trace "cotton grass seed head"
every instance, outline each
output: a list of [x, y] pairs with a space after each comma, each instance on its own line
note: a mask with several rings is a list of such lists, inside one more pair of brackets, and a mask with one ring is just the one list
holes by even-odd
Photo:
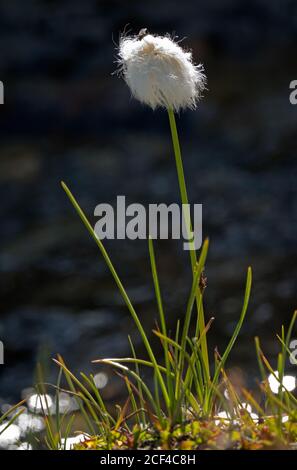
[[137, 36], [124, 36], [120, 39], [118, 60], [120, 66], [120, 70], [134, 97], [143, 103], [147, 104], [153, 109], [160, 107], [170, 108], [176, 111], [185, 108], [195, 108], [205, 87], [206, 78], [204, 74], [202, 64], [194, 65], [191, 52], [183, 50], [181, 46], [173, 39], [168, 35], [162, 37], [154, 35], [141, 33]]

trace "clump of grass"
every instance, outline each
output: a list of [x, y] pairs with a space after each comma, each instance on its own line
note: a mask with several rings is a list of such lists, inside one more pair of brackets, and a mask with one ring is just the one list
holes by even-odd
[[[60, 355], [54, 360], [60, 369], [56, 386], [56, 412], [54, 418], [45, 402], [44, 416], [46, 427], [44, 441], [48, 449], [68, 449], [71, 435], [83, 428], [83, 439], [71, 447], [79, 450], [154, 449], [269, 449], [294, 448], [297, 440], [297, 399], [283, 384], [286, 361], [290, 353], [289, 346], [297, 314], [296, 311], [286, 332], [283, 326], [278, 337], [280, 348], [276, 368], [272, 366], [262, 350], [259, 339], [255, 339], [257, 357], [262, 380], [259, 385], [262, 395], [261, 404], [250, 391], [243, 389], [239, 391], [232, 383], [225, 369], [225, 365], [247, 313], [252, 281], [252, 270], [248, 268], [242, 307], [236, 327], [223, 354], [215, 352], [213, 368], [206, 366], [204, 346], [213, 318], [201, 329], [200, 317], [203, 307], [204, 286], [202, 281], [209, 243], [205, 241], [194, 267], [192, 284], [188, 296], [183, 322], [178, 321], [173, 337], [168, 334], [168, 319], [164, 309], [159, 280], [153, 240], [148, 238], [148, 248], [160, 325], [153, 332], [160, 340], [163, 352], [163, 359], [158, 361], [148, 336], [110, 258], [101, 241], [96, 235], [85, 214], [67, 186], [61, 183], [74, 207], [99, 248], [137, 327], [147, 352], [147, 358], [138, 358], [130, 337], [131, 357], [96, 359], [93, 363], [109, 365], [122, 377], [127, 389], [127, 400], [123, 406], [116, 405], [113, 413], [108, 409], [97, 387], [93, 376], [82, 373], [77, 377], [70, 371]], [[59, 415], [59, 391], [68, 392], [77, 401], [80, 418], [79, 428], [76, 423], [77, 413]], [[38, 383], [36, 389], [39, 396], [46, 396], [47, 389], [41, 368], [38, 368]], [[273, 393], [268, 382], [268, 374], [272, 374], [279, 383], [278, 394]], [[18, 416], [18, 412], [11, 416], [13, 409], [0, 418], [0, 423], [4, 421], [9, 426]], [[143, 367], [152, 371], [153, 387], [142, 378]], [[195, 317], [194, 337], [190, 328], [195, 303], [198, 308]], [[68, 388], [61, 388], [63, 374]]]
[[[170, 338], [167, 334], [167, 328], [156, 265], [155, 255], [152, 237], [148, 241], [152, 273], [160, 319], [160, 330], [154, 331], [155, 335], [159, 337], [164, 351], [164, 366], [158, 363], [147, 336], [129, 297], [101, 241], [96, 235], [86, 216], [67, 186], [62, 183], [64, 189], [83, 222], [95, 240], [114, 278], [139, 331], [148, 355], [148, 360], [142, 360], [135, 357], [127, 358], [112, 358], [95, 361], [111, 365], [127, 375], [135, 379], [143, 397], [147, 400], [160, 421], [166, 421], [168, 417], [172, 423], [183, 421], [187, 408], [191, 407], [199, 415], [209, 416], [212, 411], [215, 393], [220, 373], [227, 359], [239, 333], [246, 314], [250, 295], [252, 276], [251, 267], [248, 270], [243, 304], [238, 323], [222, 357], [217, 356], [213, 378], [210, 377], [207, 352], [207, 362], [204, 354], [203, 341], [211, 324], [212, 320], [201, 330], [201, 322], [199, 322], [203, 308], [203, 291], [200, 287], [201, 276], [204, 269], [208, 248], [208, 239], [204, 242], [199, 259], [195, 262], [193, 279], [188, 298], [184, 321], [182, 328], [177, 326], [175, 338]], [[155, 390], [153, 395], [144, 384], [138, 371], [127, 368], [126, 363], [132, 363], [149, 367], [153, 370]], [[196, 301], [198, 306], [198, 313], [196, 321], [195, 336], [190, 339], [189, 332], [193, 308]], [[166, 419], [164, 420], [164, 411], [161, 403], [165, 405]]]
[[[235, 329], [223, 354], [215, 353], [214, 364], [211, 371], [207, 341], [207, 335], [213, 319], [205, 323], [203, 303], [204, 288], [203, 277], [209, 243], [206, 238], [198, 259], [193, 244], [189, 252], [193, 277], [188, 296], [183, 322], [178, 321], [173, 337], [168, 334], [168, 319], [164, 310], [153, 240], [148, 237], [148, 248], [159, 319], [159, 327], [152, 332], [160, 339], [163, 352], [163, 360], [159, 362], [132, 302], [102, 242], [97, 236], [84, 212], [66, 184], [62, 181], [62, 186], [74, 208], [97, 245], [114, 279], [138, 330], [147, 353], [147, 358], [138, 358], [130, 338], [131, 357], [96, 359], [94, 363], [110, 365], [122, 376], [127, 388], [127, 400], [123, 408], [117, 407], [118, 412], [115, 421], [107, 411], [92, 378], [82, 374], [82, 382], [74, 377], [60, 357], [56, 362], [65, 375], [73, 393], [77, 395], [82, 406], [91, 414], [98, 430], [95, 434], [92, 428], [89, 436], [78, 448], [112, 449], [119, 448], [141, 448], [146, 445], [156, 448], [211, 448], [215, 447], [250, 448], [262, 448], [266, 446], [287, 446], [296, 439], [296, 400], [292, 393], [285, 389], [282, 383], [292, 330], [296, 317], [296, 312], [286, 335], [283, 328], [280, 338], [281, 348], [278, 363], [279, 392], [277, 396], [272, 393], [265, 374], [274, 370], [261, 350], [258, 338], [256, 342], [257, 356], [263, 380], [261, 387], [265, 397], [265, 408], [261, 407], [247, 390], [243, 390], [240, 397], [225, 372], [225, 365], [243, 324], [248, 308], [252, 282], [252, 269], [248, 267], [241, 312]], [[183, 209], [188, 203], [188, 198], [178, 134], [173, 110], [168, 106], [168, 113], [181, 198]], [[141, 377], [143, 367], [150, 369], [153, 379], [153, 388]], [[186, 211], [184, 215], [188, 234], [192, 233], [190, 214]], [[196, 307], [194, 337], [190, 327]], [[228, 393], [228, 401], [222, 391], [222, 381]]]
[[[123, 407], [116, 406], [116, 414], [109, 413], [91, 375], [87, 376], [82, 373], [80, 378], [76, 378], [59, 355], [55, 361], [66, 378], [70, 392], [77, 400], [87, 429], [84, 441], [73, 446], [77, 449], [141, 449], [146, 448], [159, 449], [205, 449], [222, 448], [245, 449], [284, 448], [292, 446], [297, 440], [297, 401], [293, 394], [285, 388], [282, 382], [289, 349], [290, 340], [297, 313], [293, 317], [287, 332], [283, 329], [278, 337], [281, 348], [278, 358], [277, 375], [263, 352], [258, 338], [256, 338], [256, 351], [262, 378], [260, 386], [265, 404], [261, 406], [255, 397], [246, 389], [236, 390], [225, 370], [225, 365], [246, 316], [251, 291], [252, 271], [248, 268], [242, 307], [236, 327], [223, 354], [216, 352], [213, 371], [207, 368], [203, 353], [202, 342], [209, 330], [213, 319], [208, 322], [201, 332], [199, 318], [202, 309], [204, 289], [201, 280], [208, 252], [208, 240], [204, 241], [199, 258], [195, 263], [193, 280], [189, 293], [183, 323], [178, 322], [174, 336], [169, 336], [166, 316], [164, 310], [156, 262], [153, 240], [149, 237], [148, 246], [160, 326], [152, 332], [159, 338], [163, 351], [163, 360], [158, 362], [148, 337], [109, 256], [78, 203], [67, 186], [61, 183], [74, 207], [98, 246], [135, 322], [147, 352], [147, 358], [138, 358], [130, 338], [131, 357], [96, 359], [94, 363], [110, 365], [122, 376], [127, 389], [127, 400]], [[48, 419], [47, 445], [51, 448], [61, 448], [62, 433], [59, 423], [55, 424], [56, 432]], [[274, 374], [280, 385], [278, 394], [272, 393], [267, 378], [269, 374]], [[191, 336], [190, 327], [195, 301], [199, 307], [196, 316], [195, 336]], [[153, 388], [142, 377], [143, 367], [151, 370], [153, 378]], [[66, 427], [68, 436], [72, 431], [73, 416]]]

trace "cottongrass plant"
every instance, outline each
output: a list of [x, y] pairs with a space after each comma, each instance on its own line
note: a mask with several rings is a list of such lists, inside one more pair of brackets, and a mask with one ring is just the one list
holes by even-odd
[[[189, 203], [185, 179], [181, 152], [175, 117], [175, 112], [187, 108], [196, 108], [206, 84], [206, 78], [202, 64], [197, 65], [193, 63], [191, 52], [183, 50], [178, 43], [168, 35], [164, 37], [147, 34], [145, 30], [143, 36], [129, 37], [123, 36], [120, 41], [118, 57], [119, 71], [128, 85], [133, 96], [141, 102], [154, 109], [158, 107], [165, 108], [168, 114], [180, 192], [181, 201], [183, 205], [183, 215], [185, 220], [188, 237], [192, 231], [192, 226], [189, 213], [185, 209]], [[198, 327], [201, 335], [205, 328], [203, 308], [198, 293], [196, 299], [198, 314]], [[209, 363], [206, 336], [201, 338], [201, 346], [206, 375], [209, 377]], [[197, 265], [196, 251], [192, 243], [190, 251], [191, 267], [194, 279]]]
[[[206, 335], [212, 320], [205, 326], [202, 297], [203, 291], [200, 286], [208, 249], [208, 239], [204, 244], [198, 261], [193, 243], [189, 251], [193, 278], [188, 300], [184, 322], [181, 331], [177, 331], [175, 340], [168, 338], [166, 323], [157, 270], [153, 241], [150, 236], [148, 242], [152, 273], [160, 320], [160, 330], [154, 332], [160, 339], [164, 347], [164, 357], [165, 369], [158, 364], [147, 336], [136, 312], [102, 243], [94, 233], [93, 229], [67, 186], [63, 183], [63, 187], [75, 208], [99, 247], [111, 271], [141, 335], [150, 361], [140, 361], [136, 358], [116, 359], [105, 359], [104, 363], [109, 363], [123, 371], [128, 372], [127, 367], [122, 364], [129, 362], [145, 365], [154, 369], [155, 387], [155, 397], [151, 396], [151, 391], [146, 391], [161, 423], [163, 419], [160, 402], [165, 404], [166, 414], [173, 423], [185, 419], [188, 401], [197, 414], [210, 414], [212, 407], [212, 398], [219, 374], [237, 337], [247, 309], [251, 286], [251, 271], [249, 267], [244, 301], [239, 323], [224, 355], [219, 359], [213, 379], [211, 381]], [[168, 113], [182, 204], [188, 205], [188, 198], [181, 153], [174, 112], [187, 107], [194, 109], [205, 86], [206, 77], [202, 72], [202, 65], [193, 65], [191, 52], [186, 52], [169, 36], [162, 37], [145, 34], [141, 37], [122, 37], [119, 47], [119, 59], [120, 71], [135, 97], [152, 108], [165, 107]], [[196, 304], [197, 316], [194, 340], [189, 338], [189, 331], [194, 304]], [[184, 216], [188, 235], [193, 232], [189, 212], [184, 212]], [[137, 375], [138, 385], [142, 384]], [[192, 394], [191, 389], [195, 389], [196, 393]]]
[[[168, 321], [164, 309], [159, 280], [153, 240], [149, 236], [148, 243], [149, 255], [159, 317], [159, 327], [152, 332], [160, 339], [164, 355], [163, 362], [159, 363], [138, 315], [102, 242], [97, 236], [82, 209], [66, 184], [62, 183], [63, 188], [81, 219], [98, 246], [124, 300], [140, 334], [147, 353], [148, 359], [138, 359], [130, 337], [131, 357], [97, 359], [95, 363], [108, 364], [117, 370], [123, 378], [127, 388], [128, 398], [124, 407], [119, 409], [116, 419], [109, 414], [92, 378], [82, 374], [83, 383], [71, 373], [61, 358], [56, 361], [65, 374], [72, 393], [78, 394], [80, 405], [88, 422], [92, 419], [98, 430], [94, 433], [94, 423], [90, 429], [90, 446], [97, 448], [115, 448], [120, 435], [126, 435], [126, 446], [135, 447], [141, 444], [140, 434], [144, 433], [141, 439], [149, 439], [151, 426], [158, 431], [160, 439], [166, 449], [174, 430], [183, 435], [190, 431], [184, 428], [188, 422], [193, 424], [189, 448], [195, 448], [201, 428], [198, 419], [206, 419], [210, 426], [217, 425], [214, 415], [224, 425], [239, 422], [248, 428], [259, 417], [265, 416], [265, 412], [247, 390], [242, 391], [244, 397], [240, 397], [225, 373], [225, 364], [239, 334], [248, 309], [253, 272], [248, 267], [243, 303], [238, 322], [223, 355], [216, 352], [213, 370], [210, 369], [209, 352], [207, 344], [207, 334], [213, 319], [205, 324], [203, 304], [204, 287], [201, 281], [208, 250], [208, 239], [204, 242], [198, 259], [193, 244], [189, 251], [192, 273], [192, 281], [183, 322], [178, 321], [174, 337], [168, 335]], [[181, 200], [183, 206], [189, 203], [184, 173], [182, 157], [175, 117], [175, 113], [186, 108], [196, 108], [207, 83], [201, 64], [197, 65], [193, 63], [191, 52], [183, 50], [178, 42], [169, 36], [154, 36], [142, 30], [140, 35], [133, 37], [122, 36], [118, 52], [119, 71], [136, 99], [154, 109], [165, 108], [168, 114]], [[267, 371], [274, 374], [274, 370], [269, 363], [256, 340], [256, 349], [263, 380], [261, 387], [265, 391], [266, 405], [273, 413], [272, 421], [276, 427], [278, 436], [288, 435], [288, 431], [283, 429], [283, 415], [291, 416], [296, 407], [296, 398], [281, 386], [291, 333], [296, 318], [295, 314], [286, 336], [283, 329], [280, 339], [282, 348], [279, 358], [277, 380], [281, 383], [278, 396], [271, 393], [267, 379]], [[141, 371], [143, 367], [151, 368], [154, 379], [153, 389], [143, 380]], [[188, 235], [193, 231], [189, 212], [183, 212]], [[194, 336], [190, 328], [194, 307], [196, 308]], [[228, 394], [228, 401], [221, 391], [222, 382]], [[255, 430], [255, 441], [261, 440]], [[131, 429], [131, 422], [137, 424]], [[87, 447], [86, 442], [79, 447]]]
[[[58, 399], [63, 373], [66, 379], [68, 391], [77, 401], [81, 417], [84, 421], [86, 432], [76, 438], [70, 437], [75, 427], [75, 415], [59, 417], [58, 409], [54, 419], [46, 409], [46, 444], [51, 449], [114, 449], [156, 448], [169, 449], [202, 449], [223, 448], [246, 449], [279, 448], [292, 446], [297, 437], [297, 400], [291, 391], [287, 390], [283, 383], [286, 361], [290, 353], [289, 344], [297, 314], [295, 313], [287, 332], [283, 329], [278, 337], [281, 347], [276, 370], [268, 361], [256, 337], [256, 351], [262, 378], [260, 388], [265, 401], [261, 405], [252, 393], [245, 389], [238, 391], [225, 371], [225, 364], [239, 334], [247, 312], [251, 289], [252, 271], [248, 267], [242, 307], [236, 327], [223, 354], [215, 352], [213, 366], [210, 365], [207, 337], [213, 318], [205, 323], [203, 304], [204, 287], [202, 280], [208, 249], [208, 239], [204, 242], [198, 259], [193, 244], [189, 252], [192, 272], [192, 280], [187, 301], [183, 322], [178, 321], [174, 336], [169, 336], [168, 317], [165, 313], [159, 281], [155, 252], [152, 237], [147, 240], [160, 325], [152, 332], [159, 338], [163, 351], [163, 360], [159, 361], [130, 298], [102, 242], [97, 236], [90, 222], [67, 185], [62, 181], [62, 186], [74, 208], [97, 245], [127, 307], [135, 323], [147, 353], [147, 359], [138, 358], [130, 337], [131, 357], [95, 359], [94, 363], [111, 365], [123, 379], [127, 389], [127, 400], [123, 406], [115, 406], [115, 414], [108, 410], [96, 385], [93, 375], [88, 376], [82, 373], [80, 379], [73, 374], [59, 355], [55, 361], [60, 370], [56, 389]], [[188, 203], [188, 198], [181, 152], [174, 113], [185, 108], [195, 108], [205, 88], [206, 80], [202, 66], [193, 64], [191, 52], [185, 50], [170, 36], [155, 36], [142, 31], [140, 35], [133, 37], [122, 36], [118, 52], [119, 70], [135, 98], [152, 108], [165, 108], [168, 114], [182, 205]], [[143, 367], [152, 370], [153, 388], [142, 377]], [[273, 393], [269, 385], [269, 373], [279, 384], [278, 393]], [[188, 234], [192, 232], [190, 214], [186, 211], [184, 215]], [[39, 393], [46, 394], [41, 376], [39, 383]], [[193, 332], [191, 327], [193, 318], [195, 325]]]

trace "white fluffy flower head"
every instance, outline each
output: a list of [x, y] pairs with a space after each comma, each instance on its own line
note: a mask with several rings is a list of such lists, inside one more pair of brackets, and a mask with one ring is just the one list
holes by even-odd
[[148, 34], [143, 36], [121, 37], [119, 48], [119, 58], [120, 70], [134, 97], [143, 103], [147, 104], [153, 109], [160, 107], [170, 108], [176, 111], [185, 108], [195, 108], [205, 87], [206, 78], [203, 72], [203, 68], [201, 64], [197, 65], [193, 64], [191, 52], [183, 50], [178, 43], [169, 36], [164, 37]]

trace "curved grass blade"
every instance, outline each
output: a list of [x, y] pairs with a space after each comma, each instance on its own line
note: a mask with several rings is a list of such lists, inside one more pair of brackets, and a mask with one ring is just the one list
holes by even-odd
[[156, 375], [159, 381], [160, 386], [168, 410], [170, 406], [170, 402], [165, 383], [157, 366], [156, 360], [148, 339], [137, 314], [123, 285], [103, 244], [94, 231], [89, 221], [70, 190], [64, 182], [61, 182], [62, 187], [66, 193], [69, 199], [82, 221], [99, 248], [104, 259], [113, 277], [124, 300], [138, 329], [150, 359], [156, 370]]
[[207, 407], [209, 407], [211, 400], [211, 396], [215, 387], [216, 387], [221, 370], [225, 363], [236, 340], [238, 336], [242, 326], [247, 310], [249, 302], [252, 282], [252, 271], [250, 266], [248, 269], [247, 276], [245, 292], [244, 298], [243, 305], [240, 317], [232, 336], [222, 357], [215, 369], [214, 377], [212, 381], [207, 401]]
[[[152, 237], [150, 235], [148, 241], [149, 248], [149, 252], [152, 274], [154, 285], [157, 302], [158, 307], [161, 326], [161, 330], [164, 336], [167, 336], [166, 322], [161, 294], [159, 282], [156, 265], [155, 255]], [[169, 401], [171, 410], [174, 405], [174, 395], [173, 386], [170, 374], [171, 369], [169, 357], [168, 352], [168, 346], [166, 342], [164, 344], [164, 352], [165, 364], [167, 371], [167, 382]]]

